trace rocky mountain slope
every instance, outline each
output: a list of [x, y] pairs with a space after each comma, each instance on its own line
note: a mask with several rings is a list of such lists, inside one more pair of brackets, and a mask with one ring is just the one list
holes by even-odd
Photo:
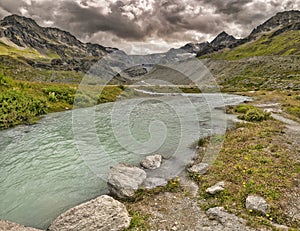
[[299, 30], [300, 28], [300, 11], [293, 10], [291, 11], [279, 12], [268, 20], [254, 29], [251, 33], [246, 39], [251, 40], [255, 39], [261, 35], [274, 31], [278, 31], [276, 34], [279, 34], [279, 31], [284, 32], [284, 31], [291, 30]]
[[190, 53], [194, 53], [199, 55], [198, 56], [207, 54], [212, 53], [231, 46], [237, 42], [239, 40], [235, 38], [231, 35], [228, 35], [226, 32], [222, 31], [211, 43], [207, 42], [199, 43], [193, 44], [195, 43], [189, 43], [179, 49], [182, 49]]
[[195, 55], [196, 53], [198, 57], [205, 55], [222, 51], [226, 48], [235, 48], [247, 43], [252, 42], [264, 36], [272, 34], [272, 38], [286, 32], [291, 31], [295, 31], [300, 30], [300, 11], [293, 10], [291, 11], [279, 12], [268, 20], [255, 28], [253, 30], [248, 36], [242, 39], [237, 39], [231, 35], [229, 35], [224, 31], [219, 34], [212, 42], [194, 43], [189, 43], [179, 48]]
[[1, 53], [15, 58], [25, 60], [30, 65], [34, 67], [39, 67], [49, 69], [53, 68], [67, 70], [84, 70], [88, 69], [90, 65], [98, 60], [105, 55], [118, 49], [114, 48], [106, 47], [97, 44], [83, 43], [70, 33], [56, 28], [45, 28], [40, 26], [32, 19], [16, 15], [11, 15], [0, 21], [0, 49]]
[[[256, 79], [265, 80], [272, 76], [281, 75], [277, 78], [284, 78], [295, 79], [296, 82], [292, 84], [292, 88], [298, 86], [298, 82], [296, 76], [299, 72], [298, 57], [289, 57], [300, 55], [300, 11], [285, 11], [277, 14], [253, 30], [249, 36], [243, 39], [237, 39], [225, 32], [220, 33], [212, 42], [196, 43], [189, 43], [179, 49], [172, 49], [165, 53], [147, 55], [140, 59], [146, 60], [149, 64], [154, 63], [158, 60], [175, 60], [186, 54], [193, 56], [197, 54], [200, 59], [208, 58], [213, 60], [206, 63], [207, 66], [218, 80], [229, 87], [237, 84], [241, 84], [239, 80], [246, 78], [247, 88], [257, 87]], [[79, 82], [84, 74], [90, 69], [92, 65], [104, 56], [117, 49], [104, 47], [100, 45], [81, 42], [69, 33], [55, 28], [42, 28], [34, 20], [16, 15], [5, 17], [0, 23], [0, 67], [4, 74], [24, 80], [60, 82]], [[139, 80], [144, 80], [154, 76], [152, 73], [158, 73], [159, 67], [155, 69], [148, 75], [144, 75], [151, 71], [152, 67], [141, 66], [137, 68], [131, 68], [125, 73], [125, 78], [122, 74], [116, 76], [114, 84], [130, 84]], [[161, 74], [157, 78], [166, 77], [167, 81], [177, 84], [182, 84], [181, 78], [169, 73]], [[261, 59], [255, 59], [256, 56], [265, 56]], [[274, 78], [271, 86], [276, 85]], [[238, 61], [245, 58], [245, 62]], [[283, 55], [286, 59], [280, 59]]]
[[216, 55], [212, 57], [217, 58], [220, 54], [220, 58], [224, 58], [229, 54], [233, 54], [237, 57], [228, 57], [232, 59], [235, 58], [239, 58], [255, 56], [268, 55], [293, 55], [300, 54], [300, 42], [299, 38], [300, 24], [300, 11], [292, 10], [294, 11], [287, 11], [278, 13], [265, 22], [254, 29], [246, 38], [234, 41], [234, 40], [225, 47], [230, 48], [228, 49], [223, 49], [224, 47], [220, 49], [211, 50], [208, 52], [204, 52], [200, 49], [197, 53], [198, 57], [212, 53], [216, 53]]

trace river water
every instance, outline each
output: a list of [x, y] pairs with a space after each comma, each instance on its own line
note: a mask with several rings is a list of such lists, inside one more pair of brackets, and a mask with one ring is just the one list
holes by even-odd
[[106, 180], [109, 167], [121, 162], [137, 165], [142, 158], [148, 155], [158, 153], [163, 155], [165, 159], [161, 169], [153, 172], [148, 172], [149, 175], [169, 178], [179, 174], [195, 153], [194, 144], [201, 137], [218, 133], [224, 133], [230, 120], [221, 108], [226, 105], [238, 104], [249, 99], [243, 96], [211, 94], [184, 94], [172, 95], [165, 94], [150, 97], [121, 100], [115, 103], [102, 104], [95, 107], [50, 114], [46, 116], [37, 124], [30, 126], [21, 126], [11, 129], [0, 131], [0, 218], [36, 228], [46, 229], [57, 216], [67, 209], [102, 194], [107, 193]]

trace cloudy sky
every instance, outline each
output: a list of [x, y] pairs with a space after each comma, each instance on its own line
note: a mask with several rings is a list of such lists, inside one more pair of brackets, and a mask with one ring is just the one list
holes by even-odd
[[160, 52], [165, 51], [172, 47], [179, 47], [189, 42], [197, 42], [210, 41], [220, 32], [224, 31], [237, 37], [243, 37], [248, 35], [254, 27], [260, 24], [278, 12], [286, 10], [296, 9], [300, 10], [300, 0], [0, 0], [0, 18], [12, 14], [17, 14], [30, 17], [36, 20], [40, 25], [45, 26], [57, 27], [70, 32], [85, 42], [91, 42], [98, 43], [105, 46], [113, 46], [132, 54], [139, 54], [153, 52]]

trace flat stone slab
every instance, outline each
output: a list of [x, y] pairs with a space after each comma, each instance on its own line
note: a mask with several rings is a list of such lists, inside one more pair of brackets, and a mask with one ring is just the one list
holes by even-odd
[[193, 166], [187, 169], [187, 170], [189, 173], [204, 174], [209, 170], [209, 165], [206, 163], [202, 163], [194, 165]]
[[22, 225], [8, 221], [4, 220], [0, 220], [0, 231], [41, 231], [41, 230], [29, 227], [26, 227]]
[[108, 182], [107, 182], [110, 193], [115, 196], [122, 199], [130, 198], [134, 197], [135, 192], [137, 191], [142, 184], [146, 178], [146, 172], [140, 168], [124, 164], [119, 164], [119, 165], [112, 167], [111, 168], [108, 175]]
[[129, 227], [131, 219], [125, 205], [116, 200], [109, 196], [104, 195], [95, 199], [82, 204], [68, 210], [55, 219], [49, 228], [49, 231], [82, 231], [84, 230], [88, 231], [92, 230], [103, 231], [112, 230], [116, 231], [118, 230], [122, 230]]
[[162, 178], [148, 178], [144, 181], [143, 185], [144, 185], [146, 189], [151, 189], [162, 186], [166, 186], [168, 182], [166, 179]]

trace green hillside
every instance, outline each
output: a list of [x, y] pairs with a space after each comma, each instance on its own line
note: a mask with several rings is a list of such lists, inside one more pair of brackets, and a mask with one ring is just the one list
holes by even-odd
[[230, 60], [234, 60], [256, 56], [283, 56], [296, 55], [300, 55], [300, 30], [295, 31], [287, 31], [283, 33], [276, 36], [272, 37], [272, 33], [270, 34], [261, 36], [260, 38], [256, 40], [239, 46], [233, 49], [228, 49], [220, 51], [220, 52], [209, 55], [203, 56], [200, 58], [208, 58]]
[[0, 42], [0, 54], [3, 55], [7, 55], [11, 57], [17, 58], [18, 57], [24, 57], [32, 59], [43, 59], [47, 57], [42, 55], [39, 52], [33, 49], [26, 48], [22, 49], [19, 49], [8, 45], [2, 42]]

